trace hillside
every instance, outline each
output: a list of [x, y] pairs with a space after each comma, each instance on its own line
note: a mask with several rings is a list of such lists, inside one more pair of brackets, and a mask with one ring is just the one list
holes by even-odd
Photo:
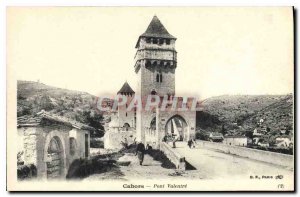
[[42, 110], [43, 109], [52, 113], [72, 119], [89, 125], [98, 129], [103, 130], [103, 128], [100, 123], [102, 119], [102, 115], [97, 113], [94, 107], [94, 103], [96, 97], [90, 94], [83, 92], [64, 89], [54, 87], [46, 85], [42, 83], [35, 82], [29, 81], [18, 81], [17, 86], [17, 113], [18, 117], [25, 115], [33, 115]]
[[[242, 127], [246, 129], [251, 128], [258, 127], [266, 127], [269, 133], [274, 135], [279, 134], [281, 130], [285, 130], [289, 132], [294, 130], [293, 129], [293, 96], [291, 95], [287, 95], [282, 99], [262, 109], [252, 116], [244, 120], [241, 124]], [[260, 121], [264, 121], [259, 126], [258, 124], [259, 120]]]
[[263, 118], [265, 121], [265, 126], [276, 132], [283, 128], [287, 127], [288, 129], [292, 128], [293, 122], [293, 116], [292, 112], [293, 108], [293, 97], [290, 93], [289, 95], [227, 95], [209, 98], [202, 103], [203, 107], [203, 112], [197, 112], [197, 127], [209, 131], [215, 131], [220, 132], [223, 130], [229, 131], [234, 130], [236, 134], [244, 134], [246, 130], [253, 130], [257, 125], [257, 121]]
[[[268, 128], [269, 132], [278, 134], [282, 130], [292, 130], [293, 126], [293, 94], [287, 95], [227, 95], [209, 98], [202, 103], [204, 111], [197, 112], [197, 128], [209, 131], [221, 132], [224, 131], [234, 134], [245, 134], [245, 132], [258, 127], [257, 122], [262, 119], [264, 120], [263, 127]], [[88, 93], [58, 88], [46, 85], [41, 83], [28, 81], [18, 81], [17, 102], [17, 115], [19, 116], [35, 114], [43, 109], [50, 112], [85, 123], [102, 131], [98, 134], [102, 136], [104, 131], [100, 123], [103, 119], [102, 114], [97, 113], [94, 107], [96, 97]]]

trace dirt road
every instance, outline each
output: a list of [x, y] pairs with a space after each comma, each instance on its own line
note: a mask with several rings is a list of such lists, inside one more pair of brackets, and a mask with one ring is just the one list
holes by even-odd
[[184, 172], [173, 169], [168, 169], [161, 167], [161, 162], [155, 160], [150, 156], [146, 154], [144, 160], [142, 167], [139, 164], [138, 157], [131, 153], [128, 153], [119, 159], [119, 161], [131, 161], [130, 165], [126, 166], [121, 166], [114, 168], [107, 172], [99, 174], [95, 174], [88, 177], [83, 180], [94, 180], [92, 181], [99, 180], [135, 180], [142, 179], [155, 180], [159, 179], [160, 180], [165, 179], [170, 180], [176, 178], [182, 179], [187, 178], [192, 178], [203, 179], [205, 176], [199, 171], [194, 170], [192, 171], [186, 171]]

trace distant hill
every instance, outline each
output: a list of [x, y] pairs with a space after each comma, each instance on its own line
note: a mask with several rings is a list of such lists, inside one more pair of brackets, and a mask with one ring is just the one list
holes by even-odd
[[[282, 129], [292, 130], [293, 126], [293, 94], [287, 95], [227, 95], [209, 98], [202, 103], [203, 111], [197, 113], [196, 125], [198, 130], [200, 129], [208, 131], [220, 132], [223, 130], [236, 132], [233, 134], [244, 134], [246, 130], [251, 130], [257, 127], [257, 122], [262, 119], [264, 120], [263, 126], [269, 128], [271, 133], [278, 133]], [[96, 97], [90, 94], [83, 92], [70, 90], [49, 86], [42, 83], [27, 81], [18, 81], [17, 86], [17, 115], [19, 116], [35, 114], [43, 109], [50, 112], [84, 123], [101, 130], [99, 134], [101, 137], [104, 131], [100, 122], [103, 120], [103, 115], [98, 113], [94, 107]]]
[[33, 115], [42, 110], [48, 111], [58, 115], [73, 119], [80, 122], [87, 124], [98, 129], [103, 130], [103, 128], [100, 122], [102, 119], [102, 114], [98, 114], [94, 107], [96, 97], [90, 94], [83, 92], [70, 90], [49, 86], [42, 83], [35, 82], [29, 81], [17, 81], [17, 116], [29, 115]]
[[281, 127], [286, 127], [291, 128], [293, 124], [293, 95], [289, 94], [290, 95], [227, 95], [210, 98], [202, 102], [203, 112], [197, 112], [197, 127], [205, 130], [221, 132], [222, 128], [226, 130], [235, 130], [240, 134], [244, 134], [246, 130], [250, 130], [255, 128], [257, 123], [261, 118], [265, 118], [265, 124], [273, 131], [277, 130]]
[[[253, 115], [249, 117], [241, 122], [241, 126], [246, 129], [251, 128], [258, 127], [263, 127], [268, 128], [268, 132], [274, 135], [279, 135], [281, 130], [286, 130], [289, 134], [289, 132], [293, 131], [293, 96], [291, 95], [286, 95], [284, 98], [269, 105], [265, 107]], [[258, 124], [260, 120], [264, 121], [259, 125]]]

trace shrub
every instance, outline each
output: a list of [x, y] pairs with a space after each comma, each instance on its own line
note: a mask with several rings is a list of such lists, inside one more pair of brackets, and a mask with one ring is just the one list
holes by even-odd
[[35, 178], [37, 175], [37, 169], [35, 165], [33, 164], [29, 164], [31, 165], [19, 165], [17, 171], [17, 177], [20, 181], [21, 180], [32, 178]]
[[91, 138], [90, 143], [90, 147], [93, 148], [104, 148], [104, 142], [98, 138]]

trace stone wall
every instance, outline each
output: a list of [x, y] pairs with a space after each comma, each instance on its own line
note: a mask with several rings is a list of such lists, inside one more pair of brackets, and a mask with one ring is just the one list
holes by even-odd
[[229, 154], [232, 154], [247, 158], [265, 162], [269, 163], [283, 166], [291, 168], [295, 167], [294, 166], [294, 159], [293, 155], [290, 155], [272, 152], [268, 151], [264, 151], [255, 149], [245, 148], [247, 147], [232, 146], [221, 143], [217, 143], [205, 141], [197, 141], [197, 143], [201, 146], [199, 147], [205, 148], [218, 150]]
[[[47, 155], [48, 155], [48, 149], [51, 139], [55, 137], [59, 139], [62, 151], [61, 153], [62, 157], [63, 169], [62, 175], [65, 176], [71, 163], [76, 159], [85, 158], [85, 135], [88, 134], [88, 143], [90, 143], [90, 136], [89, 131], [82, 130], [73, 128], [68, 126], [61, 125], [57, 125], [53, 124], [52, 126], [46, 126], [24, 127], [18, 128], [18, 132], [23, 142], [24, 160], [24, 165], [28, 165], [33, 164], [37, 167], [37, 178], [47, 178], [47, 167], [46, 163], [49, 159]], [[74, 153], [72, 156], [70, 153], [70, 139], [72, 136], [75, 140], [76, 144]], [[88, 154], [89, 150], [90, 144], [88, 144]]]
[[[85, 158], [85, 136], [87, 133], [88, 137], [88, 148], [87, 152], [90, 153], [90, 136], [88, 131], [83, 131], [79, 129], [73, 128], [73, 129], [69, 131], [68, 142], [65, 144], [68, 144], [68, 151], [69, 151], [67, 155], [68, 155], [70, 161], [72, 161], [79, 158]], [[70, 138], [73, 137], [74, 137], [76, 141], [76, 147], [74, 155], [71, 155], [70, 152]]]
[[20, 128], [18, 129], [18, 133], [23, 133], [23, 144], [24, 150], [23, 148], [24, 154], [24, 165], [31, 164], [37, 165], [38, 156], [36, 151], [38, 148], [37, 139], [39, 135], [39, 133], [37, 127], [29, 127], [27, 128]]
[[128, 131], [122, 130], [118, 128], [109, 128], [109, 130], [105, 133], [104, 138], [104, 148], [107, 149], [114, 149], [118, 150], [122, 148], [123, 148], [122, 143], [121, 144], [122, 140], [124, 143], [125, 138], [127, 139], [128, 143], [128, 144], [132, 144], [136, 139], [136, 134], [135, 130], [132, 129]]
[[162, 45], [149, 43], [146, 42], [146, 38], [141, 38], [140, 41], [139, 45], [139, 49], [146, 49], [144, 48], [153, 49], [166, 49], [173, 50], [175, 47], [175, 41], [177, 40], [172, 39], [171, 38], [170, 43], [168, 46], [165, 41]]
[[130, 96], [131, 95], [127, 95], [127, 103], [123, 105], [118, 106], [118, 116], [119, 126], [122, 127], [123, 127], [125, 123], [127, 123], [131, 126], [129, 127], [136, 127], [135, 118], [135, 113], [134, 109], [133, 109], [129, 111], [127, 109], [132, 101], [134, 97], [134, 95]]
[[[140, 73], [141, 71], [140, 79], [141, 95], [142, 97], [150, 95], [152, 90], [156, 91], [158, 95], [162, 96], [170, 94], [170, 95], [174, 95], [175, 93], [175, 69], [167, 68], [146, 68], [145, 65], [145, 60], [141, 60], [141, 64]], [[160, 70], [162, 74], [162, 82], [156, 82], [156, 75]]]
[[243, 146], [247, 146], [247, 141], [249, 140], [245, 137], [225, 137], [223, 141], [223, 143], [228, 145]]
[[176, 167], [177, 169], [184, 170], [186, 169], [185, 160], [185, 158], [179, 154], [176, 150], [177, 149], [174, 149], [166, 143], [165, 142], [161, 142], [160, 145], [160, 149], [167, 157]]

